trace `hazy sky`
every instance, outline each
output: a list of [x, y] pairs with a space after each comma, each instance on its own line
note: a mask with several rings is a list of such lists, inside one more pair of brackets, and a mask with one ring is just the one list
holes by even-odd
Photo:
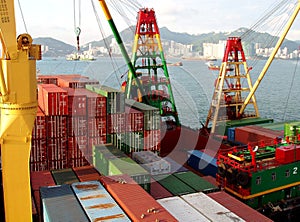
[[[136, 0], [144, 7], [154, 8], [156, 14], [159, 27], [167, 26], [171, 31], [182, 32], [193, 34], [207, 33], [213, 31], [233, 31], [241, 27], [250, 27], [263, 15], [269, 7], [281, 0], [246, 0], [242, 1], [234, 0]], [[75, 45], [76, 41], [74, 30], [74, 17], [73, 0], [19, 0], [28, 32], [33, 38], [42, 37], [52, 37], [65, 42]], [[81, 27], [82, 31], [80, 37], [81, 45], [90, 41], [103, 39], [92, 7], [91, 1], [93, 1], [98, 15], [105, 30], [106, 36], [112, 34], [104, 17], [99, 4], [98, 0], [81, 0]], [[300, 40], [300, 13], [288, 36], [289, 39]], [[17, 30], [18, 34], [25, 32], [24, 25], [17, 0], [15, 8], [17, 18]], [[118, 29], [120, 31], [127, 27], [123, 19], [116, 15], [115, 11], [111, 10], [114, 19]], [[136, 14], [132, 14], [130, 22], [133, 26], [135, 24]], [[111, 0], [107, 0], [108, 5]]]

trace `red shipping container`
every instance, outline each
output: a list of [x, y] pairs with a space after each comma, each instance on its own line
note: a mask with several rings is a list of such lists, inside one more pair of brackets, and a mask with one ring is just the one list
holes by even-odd
[[160, 199], [174, 196], [166, 189], [156, 181], [152, 178], [151, 179], [151, 189], [150, 193], [153, 198], [156, 199]]
[[144, 113], [131, 107], [126, 106], [125, 108], [126, 122], [126, 131], [129, 132], [139, 132], [144, 130]]
[[114, 113], [112, 114], [108, 114], [107, 117], [107, 134], [120, 133], [126, 132], [125, 131], [125, 113]]
[[46, 124], [47, 134], [47, 138], [55, 138], [66, 137], [67, 135], [67, 117], [65, 116], [54, 116], [50, 115], [52, 116], [46, 116]]
[[58, 86], [62, 87], [75, 88], [85, 88], [86, 85], [91, 84], [99, 84], [99, 81], [90, 79], [87, 78], [89, 77], [79, 76], [73, 76], [67, 75], [65, 76], [61, 75], [59, 76], [58, 77]]
[[160, 151], [161, 145], [161, 131], [159, 130], [145, 130], [144, 133], [144, 150], [159, 151]]
[[37, 83], [44, 84], [52, 84], [57, 85], [57, 76], [49, 75], [38, 75], [37, 78]]
[[83, 157], [84, 157], [85, 154], [88, 154], [87, 145], [88, 147], [88, 141], [87, 136], [74, 136], [68, 138], [68, 160], [73, 159], [79, 159]]
[[75, 173], [79, 180], [81, 182], [97, 180], [101, 179], [100, 178], [100, 173], [91, 165], [87, 165], [89, 166], [75, 167], [73, 169], [74, 173]]
[[207, 196], [208, 196], [235, 214], [246, 221], [258, 221], [271, 222], [272, 220], [261, 214], [259, 212], [245, 204], [230, 195], [223, 191], [218, 191], [220, 192], [215, 192], [207, 194]]
[[46, 136], [46, 119], [45, 115], [42, 110], [38, 107], [37, 114], [35, 120], [34, 126], [32, 134], [32, 139], [36, 139], [45, 138]]
[[38, 87], [38, 104], [45, 114], [46, 115], [68, 115], [68, 99], [67, 92], [59, 87], [53, 84], [39, 84]]
[[50, 161], [58, 161], [67, 160], [67, 153], [68, 143], [67, 137], [61, 138], [48, 138], [47, 141], [47, 160]]
[[32, 139], [31, 142], [30, 160], [30, 163], [34, 163], [36, 162], [41, 163], [45, 162], [46, 164], [47, 158], [47, 151], [46, 138], [42, 138], [40, 139]]
[[87, 112], [87, 98], [85, 94], [81, 91], [76, 89], [70, 88], [62, 88], [67, 91], [68, 95], [68, 115], [71, 116], [86, 116]]
[[285, 164], [300, 160], [300, 145], [296, 145], [292, 144], [288, 146], [285, 146], [277, 147], [275, 153], [275, 157], [276, 161], [277, 161], [282, 164]]
[[68, 136], [86, 136], [88, 132], [88, 128], [86, 116], [68, 116]]
[[156, 221], [177, 221], [166, 209], [161, 206], [158, 202], [130, 177], [126, 175], [116, 175], [118, 176], [101, 177], [100, 181], [120, 206], [133, 221], [147, 221], [151, 222]]
[[88, 133], [89, 137], [99, 137], [106, 135], [107, 130], [106, 129], [107, 125], [106, 121], [106, 117], [89, 117], [88, 120]]
[[40, 171], [38, 172], [32, 172], [30, 173], [31, 187], [33, 191], [39, 191], [40, 187], [47, 186], [55, 186], [55, 182], [50, 171]]

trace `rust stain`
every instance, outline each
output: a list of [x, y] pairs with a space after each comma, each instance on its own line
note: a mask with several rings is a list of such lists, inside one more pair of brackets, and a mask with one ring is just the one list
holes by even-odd
[[76, 188], [80, 190], [91, 190], [98, 189], [99, 185], [95, 184], [79, 184], [74, 186], [76, 187]]
[[97, 218], [92, 221], [95, 222], [96, 222], [108, 220], [120, 218], [124, 218], [124, 214], [115, 214], [117, 215], [113, 215], [102, 217]]
[[82, 200], [86, 200], [98, 198], [105, 198], [108, 196], [105, 194], [96, 194], [98, 195], [93, 195], [79, 198]]
[[111, 208], [117, 205], [112, 203], [108, 203], [106, 204], [100, 204], [87, 207], [87, 209], [106, 209]]

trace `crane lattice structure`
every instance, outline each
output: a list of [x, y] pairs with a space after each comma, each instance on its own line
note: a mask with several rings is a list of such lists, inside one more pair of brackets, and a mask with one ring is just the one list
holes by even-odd
[[[149, 105], [151, 105], [160, 109], [160, 113], [163, 119], [165, 119], [168, 123], [173, 122], [178, 127], [180, 124], [177, 111], [175, 104], [166, 62], [160, 38], [159, 29], [157, 25], [155, 13], [154, 9], [143, 8], [138, 12], [138, 16], [136, 28], [131, 61], [134, 67], [136, 75], [134, 76], [129, 70], [126, 88], [126, 97], [135, 99], [141, 102], [143, 97], [147, 97]], [[140, 82], [144, 92], [144, 95], [141, 94], [136, 82]]]
[[259, 117], [259, 113], [254, 93], [247, 104], [252, 106], [248, 106], [249, 110], [239, 113], [245, 101], [246, 96], [251, 92], [253, 87], [249, 71], [252, 69], [247, 64], [240, 37], [228, 37], [227, 43], [219, 74], [216, 80], [215, 88], [210, 108], [206, 122], [206, 127], [211, 126], [211, 133], [214, 133], [217, 125], [221, 122], [246, 118], [254, 118]]

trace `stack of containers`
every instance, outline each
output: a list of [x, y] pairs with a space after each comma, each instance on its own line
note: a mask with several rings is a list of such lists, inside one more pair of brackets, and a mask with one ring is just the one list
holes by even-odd
[[57, 76], [49, 75], [38, 75], [37, 78], [37, 83], [40, 84], [52, 84], [57, 85]]
[[57, 78], [57, 85], [61, 87], [76, 88], [84, 88], [89, 84], [98, 84], [99, 82], [99, 81], [91, 79], [87, 78], [89, 77], [82, 76], [78, 74], [75, 74], [71, 75], [58, 75]]
[[127, 105], [126, 104], [125, 109], [126, 126], [125, 143], [125, 153], [129, 153], [136, 152], [142, 150], [144, 150], [144, 140], [143, 136], [144, 126], [144, 113]]
[[87, 146], [88, 142], [87, 135], [87, 98], [85, 94], [80, 91], [76, 89], [70, 88], [62, 88], [67, 91], [68, 95], [68, 115], [67, 119], [68, 135], [68, 167], [75, 167], [84, 165], [85, 159], [83, 156], [87, 154]]
[[106, 139], [107, 143], [112, 143], [121, 150], [125, 150], [124, 140], [125, 142], [125, 129], [126, 131], [125, 124], [125, 97], [124, 93], [120, 91], [107, 86], [97, 84], [95, 85], [86, 85], [87, 89], [105, 97], [106, 99], [106, 107], [107, 117], [106, 115], [107, 122]]
[[46, 134], [46, 119], [45, 115], [42, 110], [38, 107], [37, 111], [37, 115], [35, 119], [35, 123], [32, 134], [31, 146], [30, 163], [30, 167], [31, 171], [42, 171], [47, 169], [47, 155]]
[[129, 132], [128, 136], [126, 136], [126, 143], [130, 150], [134, 149], [135, 144], [136, 145], [135, 141], [140, 139], [143, 143], [142, 148], [143, 146], [143, 150], [148, 150], [159, 153], [160, 151], [161, 146], [160, 145], [161, 133], [160, 128], [161, 130], [161, 121], [159, 109], [136, 101], [131, 99], [126, 99], [125, 102], [127, 107], [129, 107], [129, 112], [132, 110], [136, 110], [142, 112], [143, 114], [143, 121], [144, 119], [143, 129], [139, 128], [136, 129], [138, 130], [142, 130], [138, 132]]
[[38, 84], [38, 104], [41, 109], [46, 115], [46, 137], [47, 151], [48, 169], [64, 169], [67, 165], [67, 126], [68, 104], [68, 96], [66, 91], [57, 86], [53, 84]]

